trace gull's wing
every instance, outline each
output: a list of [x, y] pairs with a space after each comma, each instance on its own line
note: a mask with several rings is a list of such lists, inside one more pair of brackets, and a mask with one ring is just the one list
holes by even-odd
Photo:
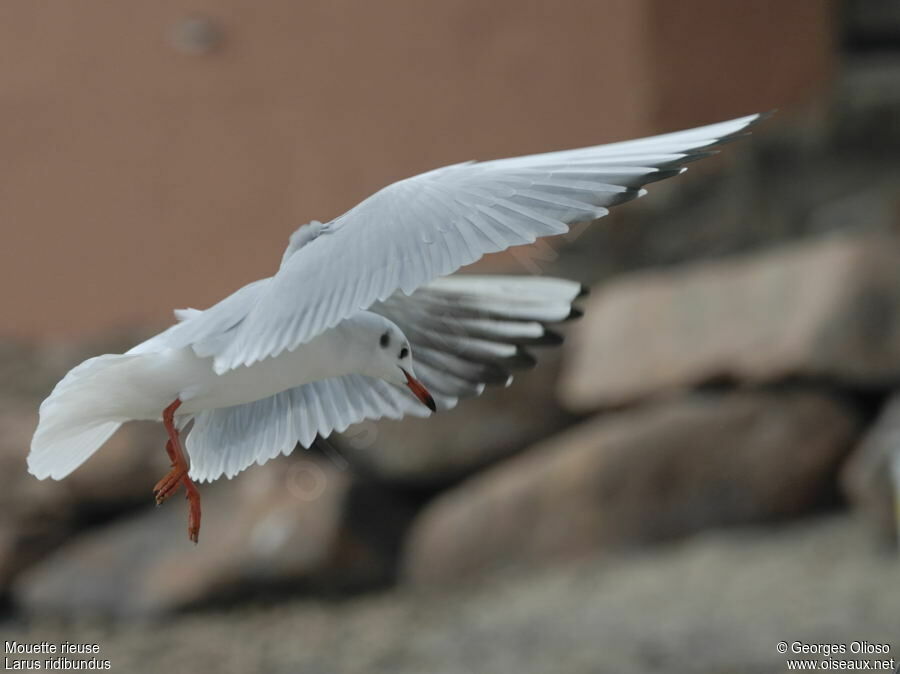
[[[487, 384], [509, 385], [514, 370], [534, 365], [536, 359], [525, 349], [531, 346], [559, 344], [562, 337], [546, 329], [546, 324], [562, 321], [579, 314], [570, 305], [583, 292], [580, 284], [553, 278], [462, 275], [433, 281], [407, 297], [400, 292], [370, 309], [391, 319], [402, 329], [410, 341], [416, 374], [432, 394], [440, 410], [453, 408], [461, 398], [479, 396]], [[309, 448], [317, 435], [326, 437], [362, 420], [430, 415], [429, 411], [406, 390], [360, 374], [316, 381], [255, 402], [197, 413], [185, 444], [191, 458], [191, 477], [200, 480], [213, 480], [224, 474], [229, 478], [256, 462], [261, 464], [281, 454], [289, 454], [297, 444]]]
[[230, 478], [254, 463], [261, 464], [281, 454], [290, 454], [298, 443], [307, 448], [311, 446], [317, 434], [326, 437], [333, 432], [341, 432], [354, 423], [368, 419], [392, 418], [398, 419], [405, 415], [428, 416], [430, 411], [406, 392], [383, 381], [359, 375], [320, 380], [282, 392], [268, 398], [240, 405], [201, 412], [195, 415], [185, 443], [191, 460], [190, 477], [202, 481], [212, 481], [223, 475]]
[[566, 233], [570, 224], [602, 217], [609, 207], [644, 194], [643, 185], [684, 171], [683, 165], [738, 134], [761, 117], [754, 115], [686, 131], [608, 145], [501, 160], [453, 165], [391, 184], [330, 223], [316, 225], [315, 231], [285, 257], [279, 270], [257, 294], [255, 303], [243, 318], [207, 348], [219, 373], [293, 349], [376, 301], [385, 300], [398, 290], [408, 295], [432, 279], [449, 274], [491, 252], [533, 242], [538, 237]]
[[460, 398], [480, 396], [486, 384], [510, 385], [514, 370], [534, 366], [536, 360], [527, 348], [533, 346], [556, 345], [562, 342], [561, 336], [548, 329], [546, 325], [581, 316], [571, 303], [585, 291], [580, 284], [563, 279], [522, 276], [509, 277], [495, 276], [457, 275], [432, 281], [408, 296], [398, 292], [384, 301], [373, 304], [369, 310], [387, 317], [399, 326], [409, 340], [417, 377], [434, 397], [439, 409], [453, 408]]

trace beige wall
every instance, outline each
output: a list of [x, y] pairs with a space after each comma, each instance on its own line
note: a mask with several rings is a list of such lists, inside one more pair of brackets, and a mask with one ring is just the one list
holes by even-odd
[[[331, 218], [386, 182], [449, 162], [563, 148], [667, 130], [804, 101], [822, 88], [831, 67], [827, 3], [822, 0], [566, 0], [551, 3], [516, 0], [371, 1], [205, 0], [43, 2], [7, 0], [0, 4], [0, 283], [3, 315], [0, 334], [61, 338], [136, 322], [165, 321], [174, 306], [207, 306], [237, 286], [274, 271], [289, 232], [304, 221]], [[224, 42], [209, 54], [179, 52], [170, 37], [174, 26], [191, 13], [209, 16], [221, 27]]]

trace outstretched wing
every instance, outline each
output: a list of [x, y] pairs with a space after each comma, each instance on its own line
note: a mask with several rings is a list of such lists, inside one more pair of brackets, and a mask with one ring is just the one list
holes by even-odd
[[416, 374], [436, 400], [440, 410], [454, 407], [459, 399], [480, 395], [487, 384], [510, 385], [514, 370], [535, 366], [536, 361], [529, 347], [562, 343], [562, 337], [546, 326], [580, 316], [571, 303], [585, 291], [579, 283], [555, 278], [457, 275], [433, 281], [408, 296], [397, 292], [388, 300], [373, 304], [369, 309], [388, 318], [399, 326], [410, 342]]
[[547, 154], [446, 167], [395, 183], [371, 196], [334, 221], [316, 227], [315, 236], [287, 256], [277, 274], [258, 290], [253, 306], [223, 337], [207, 344], [206, 353], [215, 357], [215, 369], [220, 373], [292, 349], [377, 301], [384, 301], [399, 290], [408, 295], [432, 279], [449, 274], [491, 252], [533, 242], [538, 237], [565, 233], [570, 224], [602, 217], [609, 207], [644, 194], [643, 185], [681, 172], [685, 163], [707, 154], [710, 149], [756, 122], [761, 115], [752, 116], [681, 132], [615, 144]]
[[268, 398], [240, 405], [201, 412], [195, 415], [185, 443], [191, 460], [191, 478], [202, 481], [212, 481], [225, 474], [229, 479], [254, 463], [262, 464], [282, 454], [290, 454], [298, 443], [307, 448], [311, 446], [317, 434], [326, 437], [332, 433], [346, 430], [351, 424], [368, 419], [392, 418], [397, 419], [405, 415], [426, 416], [431, 413], [407, 393], [383, 381], [359, 375], [321, 380], [281, 392]]

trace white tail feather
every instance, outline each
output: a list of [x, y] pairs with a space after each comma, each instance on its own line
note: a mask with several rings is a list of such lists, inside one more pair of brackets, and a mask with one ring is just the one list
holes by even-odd
[[133, 363], [142, 356], [110, 354], [89, 359], [71, 370], [56, 386], [51, 394], [41, 405], [39, 423], [33, 438], [27, 461], [29, 472], [39, 479], [62, 479], [82, 464], [102, 446], [128, 417], [123, 417], [116, 404], [117, 398], [116, 391], [121, 390], [123, 378], [122, 368]]

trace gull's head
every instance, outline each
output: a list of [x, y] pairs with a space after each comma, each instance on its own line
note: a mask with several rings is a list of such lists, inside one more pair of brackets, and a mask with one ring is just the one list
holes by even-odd
[[415, 376], [412, 352], [407, 338], [396, 324], [380, 316], [370, 313], [356, 337], [365, 341], [364, 348], [368, 356], [364, 374], [381, 379], [398, 386], [407, 387], [420, 402], [433, 412], [437, 410], [433, 397]]

